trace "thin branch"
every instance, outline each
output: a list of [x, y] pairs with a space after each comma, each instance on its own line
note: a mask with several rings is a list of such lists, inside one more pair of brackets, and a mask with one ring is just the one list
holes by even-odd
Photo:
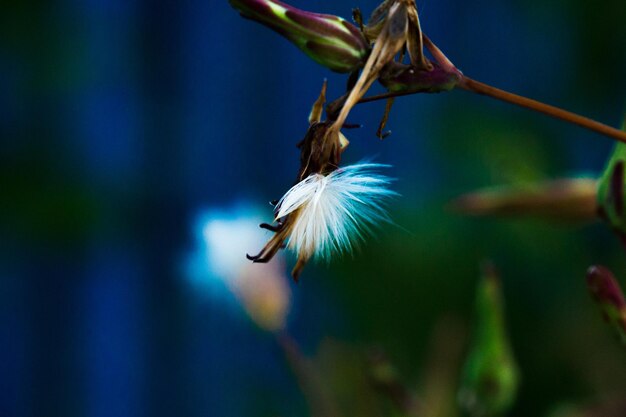
[[547, 115], [579, 126], [613, 138], [621, 142], [626, 143], [626, 132], [617, 129], [583, 116], [534, 100], [501, 90], [483, 83], [473, 80], [467, 77], [463, 77], [457, 87], [482, 95], [485, 95], [506, 102], [542, 113]]
[[[626, 132], [620, 130], [586, 117], [531, 99], [511, 93], [499, 89], [463, 76], [457, 87], [474, 93], [487, 96], [512, 104], [532, 110], [579, 126], [614, 139], [618, 141], [626, 143]], [[423, 91], [415, 91], [407, 90], [398, 92], [389, 92], [362, 98], [358, 102], [359, 104], [403, 96], [416, 94]]]
[[423, 88], [419, 90], [408, 90], [393, 92], [389, 92], [362, 98], [356, 103], [359, 104], [384, 100], [391, 98], [401, 97], [404, 96], [417, 94], [423, 92]]

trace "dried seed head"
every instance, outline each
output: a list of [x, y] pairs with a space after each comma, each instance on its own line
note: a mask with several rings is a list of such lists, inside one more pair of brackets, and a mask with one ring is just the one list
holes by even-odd
[[369, 45], [362, 33], [354, 26], [339, 16], [315, 13], [301, 10], [276, 0], [229, 0], [230, 4], [240, 12], [242, 16], [266, 25], [291, 41], [311, 58], [320, 64], [334, 71], [343, 73], [355, 71], [362, 67], [369, 52]]
[[[314, 105], [308, 119], [310, 125], [304, 138], [298, 145], [301, 151], [300, 160], [301, 164], [297, 179], [298, 183], [314, 175], [326, 176], [338, 168], [342, 152], [349, 142], [342, 133], [331, 129], [333, 124], [327, 121], [320, 122], [325, 101], [326, 87], [325, 81], [319, 96]], [[247, 255], [248, 259], [258, 263], [265, 263], [272, 259], [279, 250], [285, 247], [285, 243], [296, 226], [300, 210], [294, 210], [290, 213], [278, 215], [278, 207], [276, 213], [276, 225], [262, 224], [260, 226], [275, 233], [258, 255], [253, 256]], [[309, 257], [304, 255], [299, 258], [293, 273], [294, 278], [297, 278]]]
[[296, 218], [287, 243], [288, 247], [307, 259], [314, 257], [329, 259], [333, 254], [351, 251], [355, 242], [363, 238], [365, 233], [370, 231], [372, 226], [389, 221], [384, 209], [384, 202], [396, 193], [388, 189], [391, 179], [375, 172], [385, 165], [364, 163], [340, 168], [326, 175], [312, 174], [291, 188], [282, 198], [276, 207], [275, 214], [277, 220], [296, 212]]
[[333, 123], [326, 121], [311, 124], [304, 139], [298, 145], [300, 152], [300, 170], [298, 176], [298, 182], [314, 173], [326, 174], [336, 169], [339, 165], [341, 158], [341, 153], [344, 147], [341, 138], [343, 135], [336, 134], [330, 129]]
[[351, 251], [356, 242], [363, 239], [366, 233], [371, 231], [372, 226], [389, 221], [384, 209], [384, 204], [388, 198], [396, 194], [388, 188], [390, 179], [375, 172], [384, 165], [365, 163], [342, 168], [338, 168], [342, 144], [342, 133], [335, 135], [329, 122], [321, 122], [311, 124], [306, 137], [301, 144], [301, 167], [298, 177], [299, 181], [280, 199], [275, 209], [276, 226], [262, 225], [266, 229], [274, 231], [274, 235], [257, 256], [247, 256], [251, 261], [266, 263], [285, 245], [298, 254], [298, 262], [291, 273], [296, 281], [308, 260], [315, 257], [329, 260], [332, 254]]

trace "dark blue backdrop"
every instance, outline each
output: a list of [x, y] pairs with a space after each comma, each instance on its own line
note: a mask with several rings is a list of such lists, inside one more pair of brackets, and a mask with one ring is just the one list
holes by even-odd
[[[324, 78], [328, 78], [331, 96], [340, 95], [346, 78], [314, 64], [289, 43], [263, 27], [240, 18], [226, 1], [26, 1], [0, 6], [0, 182], [1, 186], [0, 281], [0, 416], [194, 416], [303, 415], [304, 402], [272, 336], [254, 328], [223, 281], [213, 279], [202, 291], [190, 282], [187, 261], [203, 245], [198, 233], [203, 216], [218, 210], [224, 218], [238, 218], [237, 206], [258, 206], [269, 221], [270, 209], [265, 202], [281, 195], [294, 179], [299, 159], [295, 145], [305, 133], [307, 115]], [[621, 122], [626, 88], [625, 31], [613, 29], [624, 9], [616, 0], [594, 11], [580, 2], [472, 0], [419, 1], [423, 28], [462, 70], [481, 81], [566, 107], [617, 126]], [[600, 170], [611, 146], [611, 141], [567, 125], [462, 92], [441, 95], [408, 97], [397, 102], [388, 125], [394, 134], [382, 143], [374, 135], [382, 104], [369, 104], [355, 109], [350, 119], [366, 127], [350, 133], [349, 162], [371, 157], [391, 165], [402, 198], [396, 211], [417, 212], [433, 199], [481, 185], [445, 157], [456, 141], [476, 140], [494, 124], [540, 138], [533, 142], [550, 164], [546, 174]], [[304, 284], [294, 288], [289, 328], [309, 352], [325, 334], [355, 340], [366, 324], [356, 326], [329, 281], [305, 273]], [[357, 4], [367, 15], [377, 2], [293, 1], [302, 8], [347, 16]], [[451, 130], [469, 137], [449, 137]], [[323, 266], [315, 270], [319, 276], [329, 269]]]

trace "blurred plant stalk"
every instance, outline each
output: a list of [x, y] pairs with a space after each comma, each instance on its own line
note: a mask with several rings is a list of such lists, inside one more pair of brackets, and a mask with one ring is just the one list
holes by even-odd
[[291, 293], [288, 282], [284, 272], [286, 263], [281, 259], [277, 259], [269, 263], [258, 266], [246, 263], [234, 279], [229, 284], [231, 290], [238, 298], [247, 314], [261, 329], [271, 332], [280, 332], [285, 328], [287, 315], [289, 311], [291, 302]]
[[528, 216], [544, 218], [550, 220], [584, 222], [590, 222], [598, 217], [597, 194], [598, 180], [591, 178], [567, 178], [521, 185], [492, 187], [465, 194], [452, 201], [449, 206], [451, 210], [463, 214], [473, 216]]
[[459, 394], [459, 401], [462, 408], [470, 415], [474, 417], [487, 417], [504, 415], [513, 405], [516, 397], [519, 380], [519, 373], [506, 332], [504, 313], [504, 305], [500, 285], [500, 281], [493, 266], [487, 263], [483, 267], [482, 276], [478, 284], [475, 308], [474, 327], [472, 333], [469, 353], [464, 366]]
[[285, 272], [285, 259], [280, 255], [270, 262], [254, 267], [238, 252], [243, 248], [259, 245], [264, 240], [264, 233], [250, 228], [258, 222], [256, 208], [234, 206], [211, 210], [208, 215], [202, 218], [200, 255], [203, 268], [209, 267], [209, 274], [223, 283], [234, 296], [238, 305], [249, 318], [264, 331], [277, 332], [284, 329], [292, 300], [288, 279]]
[[451, 316], [445, 316], [437, 320], [430, 339], [429, 353], [423, 373], [420, 394], [422, 404], [420, 417], [455, 417], [460, 414], [456, 402], [459, 373], [466, 343], [467, 330], [461, 319]]
[[392, 401], [396, 408], [405, 417], [420, 417], [424, 415], [421, 411], [420, 403], [414, 392], [405, 386], [397, 369], [381, 349], [372, 352], [369, 356], [370, 367], [369, 372], [369, 379], [374, 388]]
[[558, 404], [553, 411], [551, 411], [546, 417], [619, 417], [626, 416], [626, 398], [618, 395], [614, 398], [610, 398], [599, 403], [591, 404], [578, 404], [568, 403]]
[[277, 340], [284, 353], [287, 362], [292, 370], [307, 401], [312, 417], [340, 417], [341, 413], [332, 396], [327, 390], [327, 387], [322, 377], [318, 372], [312, 360], [302, 354], [300, 348], [294, 339], [285, 332], [277, 333]]
[[592, 266], [587, 272], [587, 284], [589, 292], [601, 310], [602, 316], [607, 323], [613, 328], [623, 346], [626, 347], [626, 301], [622, 290], [617, 280], [613, 274], [608, 268], [601, 266]]

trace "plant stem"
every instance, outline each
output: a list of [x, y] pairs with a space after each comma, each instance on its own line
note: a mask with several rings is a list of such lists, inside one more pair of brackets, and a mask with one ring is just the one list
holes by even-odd
[[[478, 94], [487, 96], [541, 113], [582, 127], [612, 138], [618, 141], [626, 143], [626, 132], [617, 129], [583, 116], [534, 100], [508, 92], [499, 89], [463, 76], [457, 87]], [[358, 103], [366, 103], [390, 98], [416, 94], [421, 91], [408, 91], [390, 92], [362, 98]]]
[[388, 92], [376, 95], [361, 98], [357, 103], [359, 104], [377, 101], [384, 100], [391, 98], [399, 97], [404, 96], [411, 95], [423, 92], [423, 90], [411, 91], [413, 90], [403, 90], [405, 91], [393, 92]]
[[457, 87], [482, 95], [485, 95], [506, 102], [542, 113], [547, 115], [582, 127], [613, 138], [619, 141], [626, 143], [626, 132], [617, 129], [583, 116], [534, 100], [510, 93], [466, 77], [463, 77]]

